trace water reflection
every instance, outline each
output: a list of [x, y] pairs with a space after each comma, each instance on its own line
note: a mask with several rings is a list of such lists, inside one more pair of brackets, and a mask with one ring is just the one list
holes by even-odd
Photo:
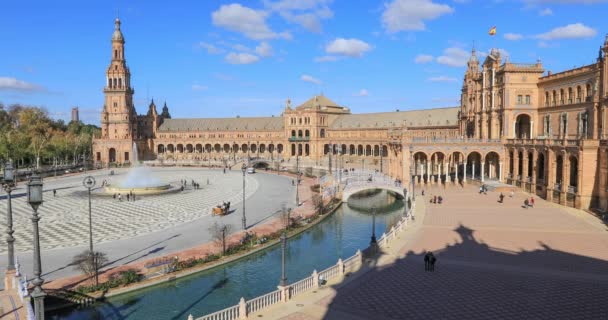
[[[276, 290], [280, 277], [281, 246], [275, 247], [221, 267], [147, 289], [109, 299], [92, 307], [50, 315], [49, 319], [127, 319], [132, 320], [147, 319], [185, 319], [188, 314], [203, 315], [237, 304], [240, 298], [250, 299], [271, 291]], [[385, 191], [375, 191], [363, 197], [356, 195], [323, 222], [307, 231], [288, 240], [286, 263], [287, 280], [291, 283], [310, 275], [314, 269], [320, 271], [336, 263], [337, 259], [351, 256], [359, 249], [363, 249], [369, 244], [371, 233], [371, 207], [379, 208], [376, 218], [376, 235], [380, 235], [394, 225], [403, 213], [403, 201], [397, 200]]]

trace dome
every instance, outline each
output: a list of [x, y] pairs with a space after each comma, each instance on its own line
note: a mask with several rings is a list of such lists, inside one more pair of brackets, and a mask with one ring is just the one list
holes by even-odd
[[115, 30], [112, 37], [112, 40], [124, 41], [124, 39], [122, 33], [120, 29], [120, 25], [121, 23], [119, 18], [116, 18], [115, 23]]

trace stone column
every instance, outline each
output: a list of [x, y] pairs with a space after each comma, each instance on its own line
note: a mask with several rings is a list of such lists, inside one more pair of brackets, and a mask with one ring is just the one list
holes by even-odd
[[547, 186], [546, 191], [546, 200], [552, 201], [553, 197], [553, 190], [555, 182], [555, 176], [556, 176], [554, 168], [554, 164], [555, 158], [554, 153], [552, 149], [548, 148], [546, 154], [546, 164], [545, 168], [546, 172], [545, 178]]
[[431, 164], [429, 160], [427, 160], [426, 163], [427, 164], [426, 167], [426, 171], [427, 179], [431, 180], [430, 179], [430, 172]]
[[481, 163], [481, 172], [480, 176], [482, 184], [484, 181], [484, 168], [485, 164], [482, 160]]
[[499, 161], [499, 182], [503, 182], [503, 162], [501, 161]]
[[570, 185], [570, 164], [567, 152], [566, 151], [562, 151], [562, 180], [560, 194], [561, 192], [560, 199], [560, 204], [565, 205], [567, 204], [566, 199], [569, 183]]
[[475, 170], [476, 172], [475, 168], [476, 170], [475, 165], [475, 161], [472, 161], [472, 167], [471, 172], [472, 170], [471, 174], [472, 172], [472, 180], [474, 180], [475, 176]]
[[457, 162], [455, 162], [455, 178], [453, 182], [458, 182], [458, 173], [459, 173], [458, 171], [459, 163]]
[[532, 193], [535, 194], [536, 192], [536, 180], [538, 175], [537, 171], [537, 167], [538, 151], [535, 149], [533, 149], [532, 160], [532, 174], [531, 183]]
[[519, 174], [520, 176], [519, 157], [519, 150], [517, 149], [515, 149], [513, 153], [513, 178], [512, 176], [513, 181], [519, 180], [518, 179]]
[[463, 183], [466, 183], [466, 177], [467, 171], [466, 173], [467, 168], [466, 170], [467, 166], [467, 162], [466, 161], [464, 162], [463, 171], [464, 169], [463, 174]]

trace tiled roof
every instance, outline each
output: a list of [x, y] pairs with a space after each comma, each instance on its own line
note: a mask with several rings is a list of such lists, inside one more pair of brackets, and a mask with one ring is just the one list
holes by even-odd
[[165, 119], [161, 125], [158, 131], [254, 131], [277, 130], [282, 130], [284, 127], [283, 117], [253, 117], [251, 118], [204, 118], [182, 119]]
[[338, 107], [339, 105], [333, 101], [323, 95], [316, 95], [318, 96], [314, 96], [308, 100], [297, 107], [297, 109], [306, 108], [313, 108], [317, 106], [324, 107]]
[[374, 113], [340, 115], [330, 125], [330, 129], [365, 128], [384, 128], [404, 125], [410, 127], [454, 126], [458, 124], [458, 115], [459, 107], [451, 107], [447, 108], [439, 108], [422, 110], [402, 111]]

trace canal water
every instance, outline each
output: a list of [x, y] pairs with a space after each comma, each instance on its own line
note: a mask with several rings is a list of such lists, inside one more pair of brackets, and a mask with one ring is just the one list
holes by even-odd
[[[237, 304], [242, 296], [247, 300], [275, 290], [279, 282], [281, 270], [281, 249], [279, 245], [235, 262], [171, 282], [108, 299], [108, 301], [85, 308], [47, 315], [51, 319], [113, 319], [143, 320], [186, 319], [190, 313], [197, 317]], [[404, 209], [404, 203], [385, 191], [375, 190], [364, 194], [353, 195], [347, 204], [343, 204], [332, 216], [303, 233], [288, 239], [286, 262], [286, 270], [288, 281], [292, 283], [310, 275], [314, 269], [320, 271], [336, 263], [338, 259], [350, 257], [359, 249], [367, 247], [370, 240], [372, 225], [371, 209], [376, 207], [376, 233], [378, 238], [399, 220]]]

